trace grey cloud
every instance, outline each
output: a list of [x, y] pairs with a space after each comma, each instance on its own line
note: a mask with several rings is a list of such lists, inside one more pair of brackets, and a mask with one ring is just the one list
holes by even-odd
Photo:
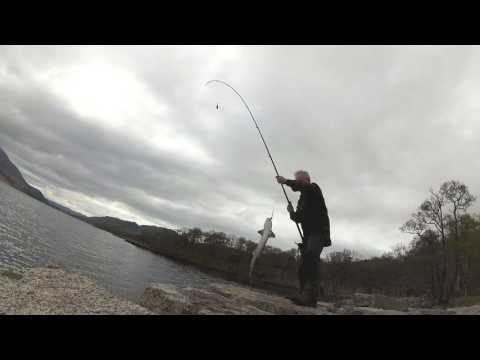
[[[22, 48], [0, 47], [0, 68], [17, 79], [16, 85], [0, 82], [0, 142], [29, 171], [51, 186], [124, 203], [146, 218], [162, 220], [180, 226], [200, 226], [245, 235], [255, 233], [254, 219], [268, 215], [257, 211], [272, 204], [283, 212], [284, 205], [279, 187], [273, 182], [273, 171], [247, 114], [234, 94], [219, 86], [202, 86], [209, 78], [222, 78], [230, 82], [246, 97], [261, 125], [281, 172], [288, 177], [298, 168], [307, 168], [324, 191], [330, 213], [334, 235], [348, 229], [335, 229], [336, 224], [355, 224], [360, 229], [378, 229], [378, 233], [368, 240], [334, 238], [336, 248], [352, 244], [364, 252], [376, 253], [393, 245], [402, 235], [385, 237], [385, 229], [397, 229], [427, 194], [428, 188], [452, 177], [465, 181], [474, 193], [480, 193], [480, 185], [475, 175], [480, 169], [476, 163], [466, 162], [477, 154], [478, 126], [467, 140], [460, 136], [461, 116], [466, 116], [461, 102], [470, 89], [463, 84], [475, 74], [480, 53], [477, 47], [354, 47], [262, 46], [229, 48], [219, 47], [107, 47], [46, 47]], [[217, 162], [211, 166], [156, 150], [130, 136], [128, 129], [106, 130], [98, 123], [86, 121], [45, 86], [34, 79], [34, 75], [73, 64], [80, 64], [92, 58], [119, 66], [135, 76], [155, 97], [169, 107], [167, 121], [177, 133], [199, 144]], [[276, 225], [288, 230], [285, 237], [295, 237], [294, 228], [283, 223]], [[229, 213], [222, 213], [224, 204], [230, 204]], [[214, 110], [218, 100], [224, 112]], [[277, 221], [288, 222], [284, 213]], [[286, 241], [277, 245], [287, 248], [290, 243]], [[169, 202], [160, 206], [156, 198]]]

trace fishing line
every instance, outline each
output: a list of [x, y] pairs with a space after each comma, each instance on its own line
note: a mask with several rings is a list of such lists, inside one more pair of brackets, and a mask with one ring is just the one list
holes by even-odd
[[[244, 99], [237, 90], [230, 85], [224, 81], [214, 79], [206, 82], [205, 86], [214, 82], [222, 84], [228, 87], [232, 90], [237, 94], [248, 111], [259, 134], [267, 152], [277, 176], [280, 176], [275, 163], [261, 131], [256, 120], [255, 119], [252, 112], [250, 108]], [[292, 206], [292, 204], [284, 188], [284, 184], [280, 184], [282, 188], [283, 192], [288, 204]], [[299, 233], [301, 239], [303, 240], [303, 236], [299, 226], [297, 222], [296, 223], [297, 229]]]

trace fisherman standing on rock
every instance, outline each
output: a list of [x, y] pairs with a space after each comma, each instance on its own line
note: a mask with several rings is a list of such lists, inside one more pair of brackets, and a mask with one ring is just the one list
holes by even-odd
[[316, 307], [318, 296], [319, 282], [319, 267], [320, 255], [324, 247], [331, 246], [330, 231], [330, 223], [327, 209], [321, 189], [316, 183], [312, 183], [308, 171], [298, 170], [294, 175], [296, 180], [288, 180], [281, 176], [276, 177], [278, 183], [287, 185], [294, 191], [300, 191], [301, 194], [298, 202], [296, 212], [291, 204], [287, 207], [292, 221], [300, 223], [303, 231], [303, 240], [301, 246], [301, 252], [300, 263], [298, 272], [299, 286], [300, 284], [299, 294], [291, 300], [298, 305]]

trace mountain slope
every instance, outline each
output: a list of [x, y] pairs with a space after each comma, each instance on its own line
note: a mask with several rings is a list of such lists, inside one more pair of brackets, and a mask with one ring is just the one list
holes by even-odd
[[71, 216], [84, 220], [87, 218], [86, 216], [67, 207], [53, 201], [49, 199], [47, 199], [48, 205], [49, 205], [54, 208]]
[[45, 198], [43, 194], [37, 189], [28, 184], [19, 170], [11, 161], [6, 153], [0, 147], [0, 182], [4, 182], [16, 189], [48, 205], [68, 215], [78, 218], [82, 220], [86, 219], [86, 216], [70, 209], [49, 199]]
[[6, 153], [0, 148], [0, 180], [6, 183], [20, 191], [42, 202], [47, 203], [47, 201], [43, 194], [37, 189], [28, 184], [21, 173], [15, 165], [11, 161], [8, 157]]

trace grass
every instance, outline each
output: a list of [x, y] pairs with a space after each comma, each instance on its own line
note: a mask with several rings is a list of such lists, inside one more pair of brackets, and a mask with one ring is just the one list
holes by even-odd
[[453, 307], [461, 307], [466, 306], [479, 305], [480, 303], [480, 295], [475, 295], [477, 296], [458, 297], [451, 300], [451, 303]]

